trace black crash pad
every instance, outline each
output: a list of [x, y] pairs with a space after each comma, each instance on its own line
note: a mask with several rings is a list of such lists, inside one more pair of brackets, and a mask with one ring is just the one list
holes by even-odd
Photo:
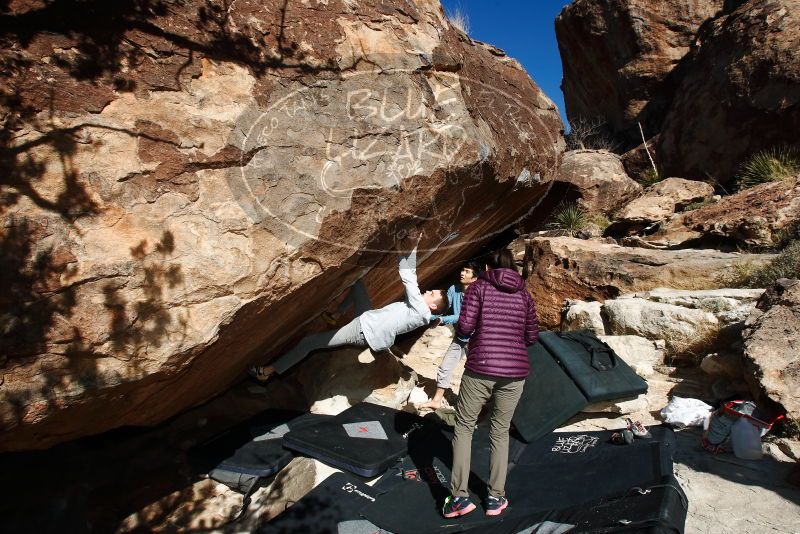
[[[409, 454], [399, 465], [392, 469], [375, 484], [374, 488], [378, 495], [377, 503], [368, 505], [363, 511], [363, 515], [372, 522], [389, 531], [397, 533], [453, 531], [466, 525], [470, 528], [487, 527], [497, 523], [500, 519], [485, 516], [481, 508], [461, 518], [446, 519], [441, 516], [441, 509], [445, 499], [450, 493], [452, 454], [452, 431], [435, 425], [413, 433], [409, 440]], [[489, 422], [484, 420], [473, 433], [469, 490], [474, 503], [479, 504], [486, 496], [486, 485], [490, 472], [490, 455]], [[522, 454], [527, 445], [513, 434], [509, 439], [509, 458], [511, 462]]]
[[[651, 429], [653, 439], [637, 440], [631, 445], [615, 445], [608, 442], [611, 431], [552, 433], [528, 445], [517, 455], [508, 475], [506, 490], [511, 506], [501, 515], [502, 522], [484, 516], [480, 502], [485, 494], [485, 483], [476, 476], [470, 479], [470, 496], [478, 506], [477, 510], [460, 518], [445, 520], [440, 515], [441, 504], [448, 493], [449, 465], [433, 458], [433, 480], [396, 484], [373, 503], [364, 508], [362, 514], [373, 523], [396, 534], [473, 530], [477, 532], [490, 530], [495, 534], [518, 532], [515, 526], [530, 526], [542, 521], [558, 519], [556, 511], [576, 508], [610, 496], [617, 496], [637, 487], [652, 487], [672, 474], [672, 456], [675, 446], [672, 431], [664, 426]], [[437, 484], [436, 479], [441, 476], [444, 480]]]
[[[408, 455], [384, 474], [372, 487], [381, 494], [386, 492], [404, 480], [425, 480], [432, 482], [437, 479], [449, 487], [449, 469], [452, 464], [452, 444], [453, 430], [439, 425], [425, 427], [409, 436]], [[490, 473], [490, 450], [489, 425], [488, 421], [482, 421], [474, 431], [471, 452], [471, 473], [480, 481], [484, 482], [488, 480]], [[523, 452], [527, 445], [513, 431], [509, 437], [509, 462], [510, 466]], [[446, 466], [447, 477], [441, 470], [440, 466]]]
[[188, 455], [190, 463], [197, 473], [209, 473], [217, 469], [221, 469], [261, 477], [271, 476], [284, 467], [293, 457], [291, 452], [283, 447], [283, 437], [289, 430], [301, 428], [325, 420], [328, 416], [279, 410], [267, 410], [239, 424], [222, 434], [214, 437], [192, 448]]
[[549, 433], [578, 413], [589, 404], [585, 396], [541, 343], [537, 342], [527, 350], [530, 364], [530, 373], [525, 382], [524, 389], [512, 420], [513, 425], [524, 441], [532, 442]]
[[429, 423], [419, 416], [370, 403], [362, 402], [327, 420], [298, 430], [293, 430], [284, 436], [284, 446], [317, 459], [329, 465], [366, 477], [373, 477], [382, 473], [408, 453], [408, 436]]
[[[589, 331], [581, 331], [557, 333], [553, 332], [542, 332], [538, 340], [561, 365], [589, 402], [595, 402], [634, 397], [647, 391], [647, 382], [640, 377], [606, 344]], [[592, 348], [588, 351], [587, 346]]]
[[508, 477], [506, 489], [512, 504], [531, 513], [548, 511], [582, 504], [638, 486], [655, 484], [666, 476], [672, 475], [672, 461], [675, 448], [675, 438], [671, 429], [661, 426], [651, 429], [652, 439], [636, 439], [632, 445], [617, 445], [609, 442], [612, 431], [588, 432], [563, 432], [553, 433], [527, 446], [524, 452], [519, 456]]
[[343, 473], [335, 473], [273, 520], [258, 527], [255, 532], [266, 534], [285, 534], [308, 533], [331, 534], [388, 534], [361, 517], [359, 513], [364, 506], [375, 501], [375, 493], [371, 488], [351, 475]]
[[503, 525], [503, 531], [518, 534], [545, 532], [559, 533], [564, 532], [630, 532], [654, 534], [683, 534], [688, 510], [688, 500], [685, 493], [674, 476], [667, 476], [654, 483], [634, 487], [615, 495], [609, 495], [595, 501], [578, 506], [529, 516], [507, 518]]

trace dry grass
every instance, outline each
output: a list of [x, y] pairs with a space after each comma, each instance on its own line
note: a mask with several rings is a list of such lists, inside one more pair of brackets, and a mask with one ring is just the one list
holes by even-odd
[[569, 125], [570, 129], [565, 138], [568, 150], [579, 150], [583, 149], [594, 150], [606, 150], [611, 152], [615, 151], [622, 145], [612, 134], [606, 122], [599, 119], [587, 119], [579, 117], [570, 121]]
[[661, 181], [662, 179], [658, 172], [652, 168], [648, 169], [641, 174], [638, 180], [639, 184], [646, 188], [651, 186]]
[[449, 22], [456, 28], [462, 32], [468, 35], [470, 30], [470, 25], [468, 16], [464, 10], [459, 6], [458, 6], [449, 13], [447, 17]]
[[596, 225], [600, 228], [601, 232], [604, 232], [610, 225], [612, 221], [605, 214], [601, 213], [592, 213], [587, 216], [587, 221]]
[[688, 204], [681, 209], [681, 212], [686, 212], [696, 210], [701, 208], [716, 203], [711, 199], [707, 199], [699, 201]]
[[780, 252], [775, 258], [765, 265], [760, 265], [749, 262], [735, 265], [730, 269], [718, 275], [715, 281], [723, 287], [730, 287], [767, 288], [774, 284], [778, 279], [785, 278], [793, 279], [800, 278], [800, 241], [793, 241]]
[[716, 328], [701, 329], [691, 340], [683, 339], [671, 339], [667, 336], [665, 340], [668, 348], [665, 352], [665, 358], [667, 365], [671, 366], [694, 367], [699, 365], [705, 356], [718, 350], [720, 329]]

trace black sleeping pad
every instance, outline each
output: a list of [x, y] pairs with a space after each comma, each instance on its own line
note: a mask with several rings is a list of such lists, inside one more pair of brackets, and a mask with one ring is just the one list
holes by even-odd
[[596, 402], [633, 397], [647, 392], [647, 382], [640, 377], [606, 344], [591, 332], [586, 330], [570, 332], [542, 332], [538, 340], [561, 365], [589, 402]]
[[317, 459], [329, 465], [366, 477], [373, 477], [382, 473], [408, 453], [408, 437], [422, 427], [433, 424], [414, 414], [400, 411], [370, 403], [362, 402], [325, 421], [296, 430], [292, 430], [284, 436], [284, 446]]
[[219, 435], [212, 438], [192, 448], [188, 453], [190, 464], [197, 473], [208, 473], [220, 469], [261, 477], [268, 477], [280, 470], [294, 457], [291, 452], [283, 447], [283, 436], [291, 429], [303, 428], [329, 418], [330, 416], [279, 410], [267, 410]]
[[512, 420], [514, 426], [524, 441], [532, 442], [554, 430], [578, 413], [589, 404], [585, 396], [542, 344], [538, 342], [527, 349], [530, 363], [530, 373], [525, 382], [524, 389]]
[[343, 473], [335, 473], [290, 507], [271, 521], [258, 527], [255, 532], [267, 534], [283, 533], [288, 534], [304, 533], [327, 534], [381, 534], [385, 532], [361, 517], [359, 512], [367, 505], [375, 500], [374, 490], [351, 475]]

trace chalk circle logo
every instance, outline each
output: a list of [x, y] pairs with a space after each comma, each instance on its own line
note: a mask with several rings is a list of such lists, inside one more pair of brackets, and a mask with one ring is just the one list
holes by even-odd
[[[388, 209], [385, 193], [398, 190], [407, 178], [457, 168], [460, 172], [445, 172], [449, 183], [447, 209], [434, 205], [424, 220], [413, 214], [407, 214], [445, 238], [435, 248], [445, 248], [458, 234], [451, 221], [465, 218], [470, 190], [480, 186], [483, 173], [482, 165], [492, 153], [488, 128], [471, 117], [465, 106], [463, 92], [481, 91], [484, 101], [495, 102], [498, 109], [504, 109], [508, 120], [516, 122], [521, 135], [533, 138], [536, 113], [504, 92], [449, 72], [422, 73], [409, 69], [351, 72], [332, 79], [318, 79], [312, 83], [288, 82], [271, 92], [269, 104], [251, 105], [238, 118], [228, 143], [241, 151], [240, 166], [228, 170], [227, 181], [240, 206], [254, 223], [264, 225], [274, 236], [297, 248], [311, 240], [354, 249], [345, 239], [322, 239], [319, 234], [329, 214], [348, 211], [354, 191], [359, 190], [361, 195], [374, 193], [373, 209]], [[488, 233], [472, 237], [477, 240], [492, 236]], [[360, 247], [363, 252], [388, 252]], [[521, 174], [530, 179], [527, 168]]]
[[550, 451], [562, 454], [579, 454], [587, 452], [591, 448], [595, 447], [599, 441], [599, 438], [595, 436], [583, 435], [576, 435], [578, 436], [558, 437]]

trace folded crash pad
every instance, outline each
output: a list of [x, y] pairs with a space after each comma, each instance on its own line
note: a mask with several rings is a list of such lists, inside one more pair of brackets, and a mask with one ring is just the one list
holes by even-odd
[[385, 532], [361, 517], [359, 513], [364, 506], [375, 501], [375, 493], [371, 488], [351, 475], [343, 473], [335, 473], [290, 507], [271, 521], [258, 527], [255, 532], [266, 534], [283, 533], [287, 534], [304, 533], [337, 534], [381, 534]]
[[411, 434], [429, 423], [417, 415], [369, 403], [362, 402], [327, 420], [296, 430], [292, 430], [284, 436], [284, 446], [317, 459], [329, 465], [366, 477], [374, 477], [384, 472], [400, 458], [407, 454], [408, 446], [408, 438]]
[[540, 333], [539, 341], [561, 365], [579, 388], [589, 402], [595, 402], [634, 397], [647, 391], [647, 382], [640, 377], [606, 344], [588, 330], [561, 333], [545, 332]]
[[224, 484], [243, 495], [242, 504], [237, 518], [246, 513], [253, 494], [259, 486], [261, 479], [272, 476], [288, 464], [292, 457], [292, 453], [283, 447], [283, 436], [291, 429], [298, 429], [328, 417], [314, 414], [297, 415], [297, 413], [277, 410], [268, 410], [193, 448], [188, 455], [190, 464], [196, 471]]
[[585, 408], [589, 403], [581, 391], [541, 343], [537, 343], [527, 349], [531, 372], [525, 382], [524, 389], [512, 420], [514, 426], [524, 441], [532, 442], [549, 433]]

